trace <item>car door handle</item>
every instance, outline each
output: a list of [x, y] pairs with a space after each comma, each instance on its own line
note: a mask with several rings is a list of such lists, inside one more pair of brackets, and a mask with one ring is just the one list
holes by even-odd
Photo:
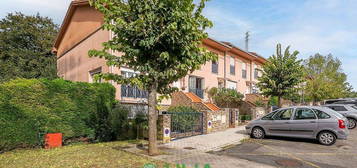
[[290, 124], [290, 122], [283, 122], [286, 124]]
[[316, 123], [316, 121], [310, 121], [310, 123]]

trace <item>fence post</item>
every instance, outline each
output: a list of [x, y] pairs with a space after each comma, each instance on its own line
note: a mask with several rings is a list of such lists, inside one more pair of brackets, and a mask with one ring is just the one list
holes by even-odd
[[208, 111], [202, 111], [201, 110], [203, 119], [202, 125], [203, 123], [203, 134], [209, 134], [211, 132], [212, 128], [212, 119]]

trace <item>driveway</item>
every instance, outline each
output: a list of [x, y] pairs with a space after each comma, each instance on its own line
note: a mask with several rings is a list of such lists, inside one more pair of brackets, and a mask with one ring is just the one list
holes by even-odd
[[234, 144], [239, 144], [241, 140], [248, 137], [249, 136], [245, 134], [245, 126], [241, 126], [236, 128], [231, 128], [224, 131], [216, 132], [210, 134], [194, 136], [180, 139], [174, 140], [169, 143], [162, 145], [169, 148], [182, 149], [187, 149], [189, 148], [194, 151], [206, 152], [211, 151], [216, 151], [221, 149], [221, 147]]
[[175, 140], [167, 144], [160, 145], [160, 149], [165, 154], [153, 157], [155, 159], [156, 159], [176, 164], [184, 165], [188, 168], [203, 167], [208, 164], [213, 168], [253, 168], [251, 167], [260, 168], [266, 168], [273, 167], [263, 164], [249, 161], [245, 159], [223, 156], [218, 155], [209, 153], [210, 152], [219, 151], [223, 148], [229, 146], [234, 146], [241, 143], [240, 141], [248, 137], [245, 133], [244, 126], [236, 128], [231, 128], [224, 131], [203, 135], [196, 136], [185, 138]]
[[209, 153], [230, 158], [242, 159], [257, 163], [263, 164], [267, 166], [281, 167], [312, 168], [347, 168], [356, 167], [357, 163], [357, 129], [350, 131], [350, 135], [347, 140], [338, 140], [336, 144], [332, 146], [323, 146], [312, 140], [306, 140], [290, 138], [283, 138], [271, 137], [262, 140], [248, 139], [238, 145], [235, 145], [217, 152], [211, 152]]

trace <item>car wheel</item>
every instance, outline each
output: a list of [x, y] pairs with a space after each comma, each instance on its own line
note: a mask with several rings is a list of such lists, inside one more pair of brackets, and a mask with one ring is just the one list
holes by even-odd
[[336, 135], [330, 132], [326, 131], [322, 132], [321, 132], [318, 137], [319, 142], [323, 145], [327, 145], [328, 146], [333, 145], [336, 141]]
[[356, 127], [357, 123], [355, 119], [349, 118], [348, 119], [348, 129], [354, 129]]
[[265, 133], [263, 129], [259, 127], [254, 127], [251, 134], [251, 137], [257, 139], [263, 139], [265, 135]]

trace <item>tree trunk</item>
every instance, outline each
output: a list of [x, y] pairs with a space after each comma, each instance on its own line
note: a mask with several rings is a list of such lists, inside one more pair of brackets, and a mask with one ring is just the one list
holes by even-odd
[[282, 108], [282, 101], [281, 96], [278, 96], [278, 107], [281, 108]]
[[149, 122], [148, 120], [149, 134], [149, 147], [148, 152], [150, 156], [156, 155], [158, 154], [157, 141], [157, 121], [158, 115], [156, 107], [157, 103], [157, 83], [156, 83], [149, 89], [148, 106], [148, 114]]

